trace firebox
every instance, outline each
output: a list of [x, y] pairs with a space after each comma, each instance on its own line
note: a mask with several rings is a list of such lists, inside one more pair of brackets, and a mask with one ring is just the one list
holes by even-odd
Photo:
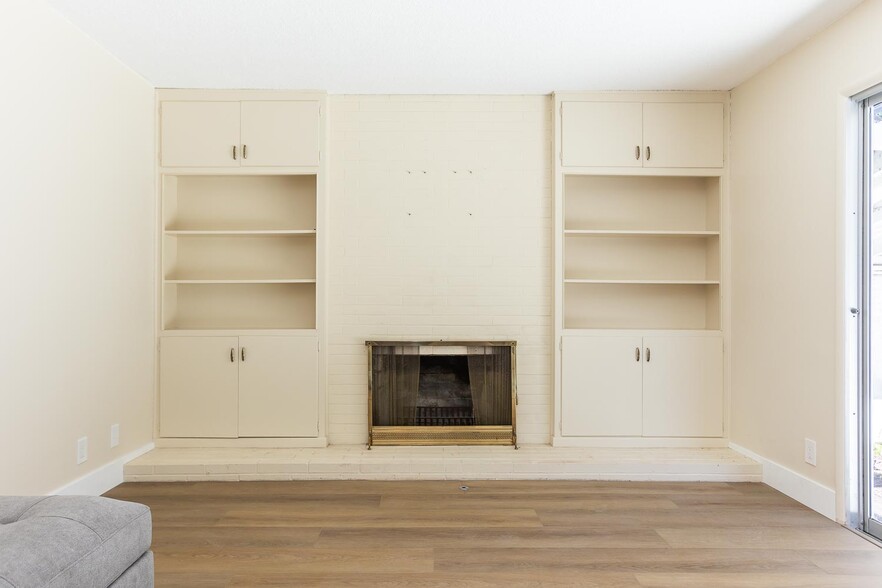
[[516, 445], [516, 341], [445, 341], [423, 342], [399, 341], [367, 341], [369, 360], [369, 446], [376, 445]]

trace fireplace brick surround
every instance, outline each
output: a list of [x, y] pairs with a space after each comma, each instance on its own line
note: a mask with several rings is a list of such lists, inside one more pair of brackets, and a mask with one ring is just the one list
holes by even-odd
[[552, 183], [551, 160], [552, 114], [551, 98], [538, 96], [337, 96], [329, 97], [331, 112], [329, 143], [334, 164], [329, 169], [330, 226], [333, 232], [328, 253], [328, 443], [351, 445], [368, 443], [366, 359], [365, 339], [497, 339], [518, 341], [518, 443], [549, 444], [552, 430]]

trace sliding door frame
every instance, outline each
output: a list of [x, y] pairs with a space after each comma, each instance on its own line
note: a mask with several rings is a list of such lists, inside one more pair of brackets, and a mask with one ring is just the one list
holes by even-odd
[[882, 88], [876, 87], [854, 98], [859, 104], [859, 133], [860, 147], [859, 168], [860, 180], [858, 185], [860, 190], [858, 212], [859, 242], [858, 246], [859, 262], [857, 266], [859, 290], [859, 306], [850, 310], [859, 320], [858, 356], [860, 360], [858, 368], [858, 413], [859, 439], [857, 457], [859, 461], [858, 480], [860, 491], [860, 510], [859, 517], [861, 530], [882, 540], [882, 522], [873, 518], [873, 447], [871, 414], [873, 369], [872, 362], [872, 287], [873, 265], [872, 254], [873, 238], [872, 225], [873, 197], [872, 136], [871, 129], [874, 106], [882, 102]]

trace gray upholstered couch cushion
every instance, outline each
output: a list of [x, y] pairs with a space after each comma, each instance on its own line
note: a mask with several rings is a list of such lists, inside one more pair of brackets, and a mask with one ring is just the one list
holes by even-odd
[[99, 497], [79, 496], [52, 496], [48, 497], [0, 497], [0, 587], [28, 588], [33, 587], [107, 587], [118, 578], [148, 550], [152, 539], [150, 509], [143, 505]]

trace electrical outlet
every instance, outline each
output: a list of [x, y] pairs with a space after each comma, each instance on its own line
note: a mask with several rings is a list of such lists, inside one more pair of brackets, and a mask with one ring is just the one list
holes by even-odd
[[84, 463], [88, 458], [88, 437], [80, 437], [77, 442], [77, 465]]
[[804, 456], [805, 462], [813, 466], [817, 466], [817, 450], [816, 443], [813, 439], [805, 438], [805, 454]]
[[118, 446], [120, 442], [120, 428], [119, 424], [113, 424], [110, 428], [110, 447], [113, 448]]

